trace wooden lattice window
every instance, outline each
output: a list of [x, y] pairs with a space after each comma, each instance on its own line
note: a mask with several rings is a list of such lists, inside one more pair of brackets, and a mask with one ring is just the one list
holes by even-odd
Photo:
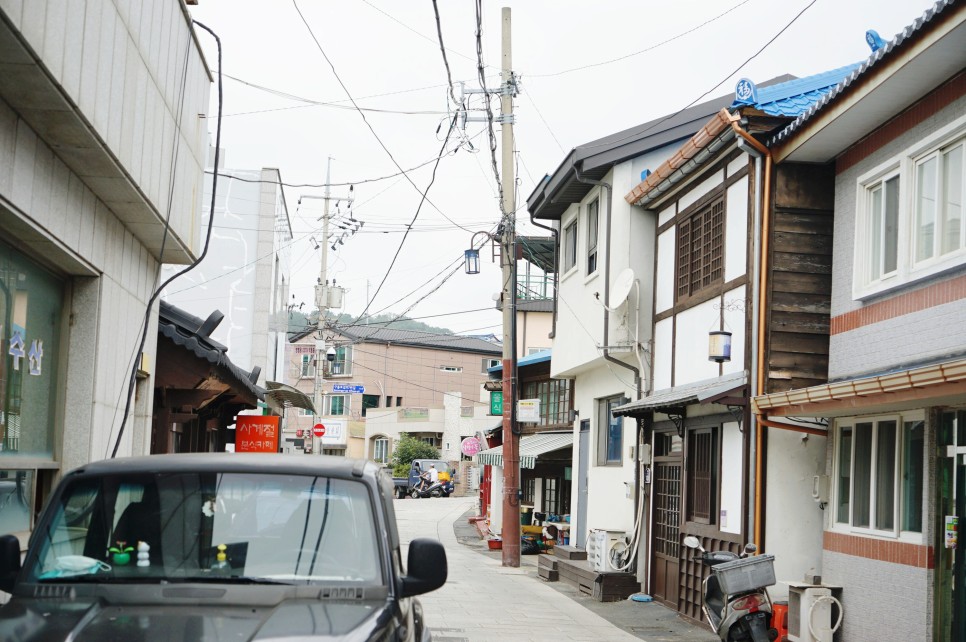
[[692, 430], [688, 436], [688, 520], [701, 523], [715, 524], [717, 492], [717, 450], [714, 429]]
[[679, 535], [680, 519], [681, 463], [656, 463], [656, 468], [654, 496], [654, 551], [675, 559], [679, 556], [680, 539]]
[[724, 206], [724, 200], [719, 198], [708, 206], [678, 224], [677, 229], [677, 295], [678, 299], [688, 298], [708, 287], [722, 282], [723, 278]]
[[523, 399], [540, 399], [540, 420], [538, 425], [542, 426], [565, 425], [573, 425], [570, 416], [572, 405], [570, 390], [570, 380], [564, 379], [547, 379], [543, 380], [523, 382]]

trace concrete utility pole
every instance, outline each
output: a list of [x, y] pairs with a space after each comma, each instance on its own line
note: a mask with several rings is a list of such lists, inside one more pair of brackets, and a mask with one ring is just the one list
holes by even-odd
[[[322, 391], [324, 382], [323, 373], [327, 349], [324, 335], [326, 314], [328, 306], [327, 258], [329, 246], [329, 204], [332, 199], [330, 186], [331, 164], [332, 157], [328, 157], [326, 175], [324, 196], [320, 197], [311, 195], [304, 196], [301, 198], [321, 198], [324, 202], [324, 207], [322, 219], [321, 252], [321, 265], [317, 284], [315, 288], [316, 302], [318, 313], [316, 328], [315, 351], [315, 371], [313, 397], [313, 402], [316, 411], [313, 424], [322, 423], [324, 408]], [[318, 455], [322, 452], [321, 441], [319, 441]], [[351, 197], [337, 199], [344, 200], [351, 203]], [[310, 438], [316, 440], [314, 434]]]
[[502, 544], [502, 566], [520, 567], [521, 527], [519, 504], [520, 482], [519, 455], [519, 438], [515, 425], [516, 383], [516, 347], [515, 343], [516, 285], [515, 192], [515, 176], [513, 160], [512, 99], [516, 89], [511, 62], [511, 9], [505, 6], [502, 10], [502, 79], [501, 100], [502, 146], [502, 186], [503, 200], [501, 205], [503, 230], [502, 244], [503, 312], [503, 353], [502, 357], [503, 391], [503, 462], [504, 466]]

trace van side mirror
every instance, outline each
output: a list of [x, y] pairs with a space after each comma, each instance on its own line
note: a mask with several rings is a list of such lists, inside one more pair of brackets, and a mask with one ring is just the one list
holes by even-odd
[[21, 549], [19, 539], [14, 535], [7, 534], [0, 537], [0, 590], [7, 592], [12, 592], [17, 576], [21, 569]]
[[447, 561], [444, 547], [440, 542], [429, 538], [416, 538], [409, 545], [407, 573], [402, 579], [402, 597], [409, 597], [430, 592], [439, 588], [445, 583], [448, 573]]

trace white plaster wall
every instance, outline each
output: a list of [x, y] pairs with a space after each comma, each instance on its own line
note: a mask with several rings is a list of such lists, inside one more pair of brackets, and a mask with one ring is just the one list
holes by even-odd
[[716, 329], [719, 310], [715, 309], [715, 304], [721, 304], [717, 299], [705, 302], [676, 315], [676, 322], [674, 387], [715, 377], [719, 375], [719, 365], [708, 360], [708, 333], [712, 326]]
[[749, 154], [741, 154], [727, 165], [727, 175], [730, 177], [749, 166]]
[[738, 305], [737, 303], [745, 300], [746, 292], [745, 285], [725, 293], [725, 302], [735, 302], [736, 304], [725, 308], [723, 312], [726, 330], [732, 332], [731, 361], [722, 364], [722, 374], [729, 374], [746, 370], [750, 370], [749, 364], [745, 364], [746, 336], [746, 327], [745, 323], [746, 307], [750, 307], [750, 301], [745, 305]]
[[765, 552], [775, 555], [775, 571], [779, 584], [770, 589], [773, 599], [783, 599], [787, 594], [787, 587], [781, 581], [802, 581], [805, 574], [811, 571], [822, 575], [822, 548], [825, 513], [811, 497], [813, 476], [825, 473], [827, 438], [779, 429], [768, 429], [766, 463], [767, 468], [765, 510]]
[[[587, 513], [587, 524], [573, 526], [587, 534], [589, 529], [603, 529], [625, 531], [632, 531], [634, 513], [633, 496], [627, 498], [625, 482], [634, 482], [634, 462], [628, 458], [628, 447], [635, 444], [637, 426], [633, 420], [624, 419], [623, 446], [623, 465], [613, 466], [598, 466], [596, 462], [599, 427], [597, 399], [618, 395], [624, 395], [633, 399], [634, 390], [630, 372], [611, 363], [608, 367], [599, 367], [578, 376], [574, 383], [575, 396], [574, 403], [581, 419], [591, 419], [591, 426], [588, 480]], [[580, 459], [579, 449], [578, 424], [575, 428], [572, 466], [575, 480]], [[577, 519], [579, 498], [575, 481], [573, 488], [571, 503], [572, 520]]]
[[721, 468], [721, 481], [719, 519], [720, 529], [725, 532], [740, 533], [742, 529], [742, 488], [743, 468], [742, 445], [743, 437], [737, 422], [728, 422], [723, 424], [722, 433]]
[[748, 188], [748, 178], [744, 177], [726, 189], [725, 265], [724, 281], [728, 282], [745, 274], [747, 262], [747, 244]]
[[654, 338], [653, 371], [653, 383], [652, 392], [672, 387], [673, 330], [673, 318], [668, 318], [655, 323]]
[[678, 211], [684, 211], [691, 205], [720, 185], [722, 181], [722, 172], [714, 172], [706, 178], [692, 187], [678, 199]]
[[654, 287], [655, 295], [655, 312], [660, 313], [669, 309], [674, 305], [675, 287], [675, 268], [674, 264], [676, 231], [676, 226], [672, 226], [658, 236], [657, 253], [658, 258], [656, 272], [656, 279]]

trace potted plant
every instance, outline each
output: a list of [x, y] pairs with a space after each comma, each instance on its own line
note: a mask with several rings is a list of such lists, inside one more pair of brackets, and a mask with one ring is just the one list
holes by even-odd
[[112, 556], [112, 560], [115, 565], [122, 566], [127, 565], [130, 561], [131, 553], [135, 549], [131, 546], [127, 546], [127, 543], [123, 541], [117, 541], [115, 546], [109, 548], [108, 551]]

